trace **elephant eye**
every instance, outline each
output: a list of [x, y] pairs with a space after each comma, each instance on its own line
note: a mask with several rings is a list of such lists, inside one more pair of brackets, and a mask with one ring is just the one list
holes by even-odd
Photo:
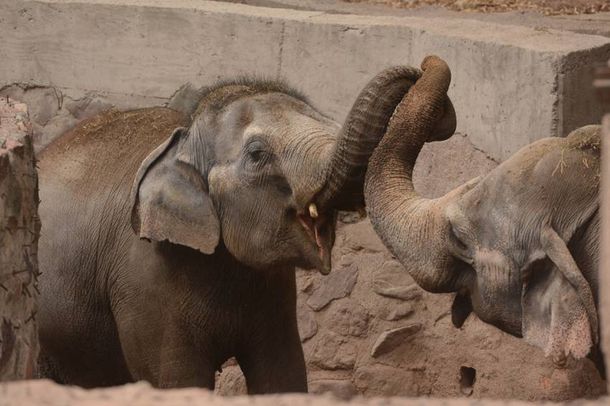
[[467, 263], [471, 263], [472, 259], [470, 255], [468, 247], [458, 235], [453, 224], [452, 224], [449, 231], [451, 243], [450, 246], [454, 247], [454, 254], [463, 261]]
[[253, 140], [246, 145], [245, 150], [246, 155], [249, 161], [255, 164], [259, 165], [265, 163], [269, 159], [270, 155], [263, 141], [257, 140]]
[[256, 150], [252, 151], [249, 151], [249, 155], [251, 160], [254, 162], [259, 162], [263, 160], [264, 159], [265, 151], [261, 150]]

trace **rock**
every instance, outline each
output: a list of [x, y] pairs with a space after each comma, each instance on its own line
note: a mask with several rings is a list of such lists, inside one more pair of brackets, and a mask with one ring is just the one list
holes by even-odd
[[371, 351], [371, 357], [376, 358], [390, 352], [405, 342], [409, 338], [421, 330], [422, 325], [418, 323], [384, 331], [379, 337], [374, 344]]
[[331, 301], [348, 296], [356, 285], [358, 268], [352, 263], [345, 267], [332, 272], [328, 275], [318, 279], [318, 285], [313, 291], [307, 303], [314, 311], [319, 311], [328, 305]]
[[36, 139], [35, 145], [36, 151], [39, 151], [52, 142], [52, 141], [71, 129], [78, 123], [78, 120], [71, 115], [67, 111], [63, 111], [51, 119], [44, 127], [40, 138]]
[[372, 229], [369, 219], [364, 220], [356, 223], [344, 225], [340, 233], [345, 236], [345, 246], [354, 251], [385, 252], [387, 251], [385, 247], [379, 238]]
[[25, 85], [15, 85], [2, 89], [1, 95], [10, 97], [15, 100], [28, 104], [29, 116], [33, 123], [45, 126], [54, 115], [60, 110], [62, 95], [60, 91], [51, 87], [33, 87]]
[[405, 302], [407, 303], [401, 303], [395, 306], [387, 313], [384, 319], [390, 321], [396, 321], [405, 318], [414, 314], [414, 310], [411, 303]]
[[339, 301], [331, 307], [327, 316], [323, 324], [333, 331], [344, 336], [365, 337], [368, 332], [369, 315], [365, 308], [354, 300], [350, 299], [344, 299]]
[[340, 211], [338, 214], [338, 218], [339, 222], [346, 224], [351, 224], [359, 222], [365, 219], [366, 217], [366, 213], [356, 211], [350, 212], [352, 211]]
[[357, 347], [349, 339], [327, 330], [324, 334], [318, 334], [317, 341], [315, 346], [310, 356], [312, 364], [320, 368], [328, 370], [349, 370], [353, 368], [355, 364], [357, 355]]
[[312, 311], [302, 300], [298, 300], [297, 309], [297, 316], [299, 333], [301, 340], [301, 342], [305, 342], [316, 334], [318, 330], [318, 325], [315, 319], [314, 313]]
[[359, 394], [353, 383], [349, 380], [317, 380], [315, 381], [309, 382], [309, 392], [315, 394], [322, 394], [329, 393], [342, 400], [349, 400]]
[[374, 291], [379, 295], [391, 298], [399, 299], [405, 301], [409, 301], [421, 298], [422, 294], [421, 289], [417, 284], [412, 284], [408, 286], [393, 286], [388, 282], [384, 280], [376, 280], [373, 287]]
[[296, 278], [297, 286], [297, 290], [304, 293], [309, 294], [311, 293], [313, 288], [314, 274], [312, 271], [302, 270], [298, 269], [297, 272], [297, 280]]
[[216, 376], [215, 394], [228, 396], [227, 395], [235, 396], [233, 395], [243, 395], [247, 394], [246, 380], [239, 366], [235, 362], [229, 361], [223, 365], [221, 373], [217, 373]]
[[394, 258], [390, 259], [386, 256], [381, 264], [377, 268], [374, 273], [373, 290], [388, 291], [388, 297], [396, 298], [396, 295], [401, 294], [400, 292], [392, 292], [392, 289], [398, 287], [398, 290], [404, 290], [405, 287], [416, 286], [415, 282], [403, 265]]
[[4, 98], [8, 97], [13, 100], [18, 101], [22, 101], [25, 91], [23, 87], [15, 84], [11, 85], [9, 85], [1, 88], [0, 91], [0, 97]]
[[186, 83], [177, 90], [171, 98], [167, 105], [170, 108], [184, 113], [185, 115], [190, 116], [197, 110], [199, 101], [201, 99], [202, 91], [196, 88], [190, 83]]
[[83, 120], [100, 113], [113, 107], [113, 105], [94, 96], [87, 96], [74, 100], [69, 99], [64, 102], [64, 108], [69, 111], [72, 116], [79, 120]]
[[422, 396], [429, 392], [433, 382], [430, 378], [426, 379], [425, 371], [420, 371], [406, 370], [378, 364], [360, 367], [355, 371], [353, 380], [356, 387], [359, 392], [382, 395], [382, 394], [391, 393], [395, 396]]

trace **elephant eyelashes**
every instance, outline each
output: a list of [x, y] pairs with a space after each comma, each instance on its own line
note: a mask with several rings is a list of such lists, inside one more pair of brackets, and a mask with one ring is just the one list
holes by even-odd
[[257, 140], [253, 140], [246, 145], [245, 150], [246, 155], [248, 160], [252, 163], [258, 166], [262, 166], [270, 160], [271, 154], [267, 150], [263, 141]]
[[265, 157], [265, 151], [260, 150], [256, 150], [254, 151], [250, 151], [249, 154], [251, 160], [256, 163], [263, 161]]
[[450, 228], [449, 237], [452, 244], [450, 245], [454, 247], [454, 254], [461, 260], [465, 262], [470, 264], [472, 263], [472, 259], [469, 254], [469, 250], [467, 245], [459, 238], [455, 230], [453, 224]]

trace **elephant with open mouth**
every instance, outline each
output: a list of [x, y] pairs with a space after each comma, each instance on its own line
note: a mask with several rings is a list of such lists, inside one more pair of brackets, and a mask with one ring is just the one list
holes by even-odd
[[416, 192], [413, 185], [413, 171], [416, 160], [425, 142], [449, 138], [455, 128], [455, 114], [447, 95], [451, 72], [445, 62], [436, 57], [427, 57], [422, 64], [423, 75], [404, 97], [390, 121], [386, 133], [370, 158], [365, 185], [365, 199], [372, 224], [384, 243], [406, 268], [418, 284], [427, 291], [440, 293], [457, 292], [452, 308], [452, 320], [459, 328], [472, 311], [482, 320], [543, 349], [559, 367], [571, 357], [582, 358], [590, 354], [603, 376], [603, 364], [599, 355], [599, 333], [597, 312], [600, 214], [599, 207], [600, 153], [600, 126], [587, 126], [576, 130], [564, 138], [555, 137], [542, 139], [523, 148], [488, 174], [473, 180], [436, 199], [425, 199]]
[[372, 144], [378, 143], [396, 106], [421, 73], [409, 67], [393, 67], [378, 74], [362, 89], [342, 127], [318, 111], [299, 93], [276, 81], [239, 80], [222, 82], [199, 93], [194, 112], [188, 116], [168, 108], [149, 108], [124, 112], [110, 111], [84, 122], [48, 146], [39, 157], [42, 234], [40, 241], [41, 293], [40, 308], [41, 368], [43, 374], [62, 382], [88, 387], [113, 385], [144, 379], [159, 387], [201, 386], [213, 389], [215, 373], [226, 359], [234, 356], [243, 370], [250, 393], [307, 391], [305, 363], [297, 329], [295, 267], [330, 272], [337, 210], [354, 210], [362, 207], [364, 175]]

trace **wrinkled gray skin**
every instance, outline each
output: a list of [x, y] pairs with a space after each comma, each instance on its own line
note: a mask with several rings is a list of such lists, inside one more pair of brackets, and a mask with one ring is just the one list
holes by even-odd
[[[40, 156], [41, 218], [44, 227], [40, 241], [41, 297], [39, 320], [42, 349], [41, 366], [46, 375], [66, 383], [88, 387], [113, 385], [144, 379], [159, 387], [200, 386], [213, 388], [215, 371], [230, 357], [235, 355], [245, 375], [249, 393], [307, 391], [306, 371], [296, 323], [295, 266], [330, 272], [330, 252], [334, 242], [335, 209], [355, 209], [363, 205], [362, 187], [371, 142], [378, 142], [395, 107], [421, 72], [404, 66], [382, 71], [362, 90], [342, 128], [315, 110], [306, 100], [280, 83], [243, 81], [221, 83], [203, 92], [192, 120], [165, 107], [107, 114], [84, 123], [49, 146]], [[309, 213], [309, 203], [317, 204], [318, 217]], [[190, 123], [189, 128], [172, 128]]]
[[582, 358], [590, 352], [597, 353], [598, 333], [597, 301], [600, 216], [598, 198], [600, 171], [600, 126], [587, 126], [575, 131], [565, 138], [546, 138], [526, 146], [487, 175], [473, 180], [438, 199], [424, 199], [414, 190], [412, 178], [416, 158], [425, 142], [447, 138], [448, 134], [440, 134], [435, 128], [441, 123], [455, 123], [454, 111], [447, 109], [450, 72], [443, 60], [430, 56], [423, 61], [424, 74], [400, 103], [389, 124], [385, 135], [370, 159], [365, 186], [367, 209], [373, 226], [391, 252], [399, 259], [420, 286], [431, 292], [458, 292], [452, 308], [453, 323], [460, 327], [472, 310], [482, 320], [541, 348], [561, 367], [569, 357]]

